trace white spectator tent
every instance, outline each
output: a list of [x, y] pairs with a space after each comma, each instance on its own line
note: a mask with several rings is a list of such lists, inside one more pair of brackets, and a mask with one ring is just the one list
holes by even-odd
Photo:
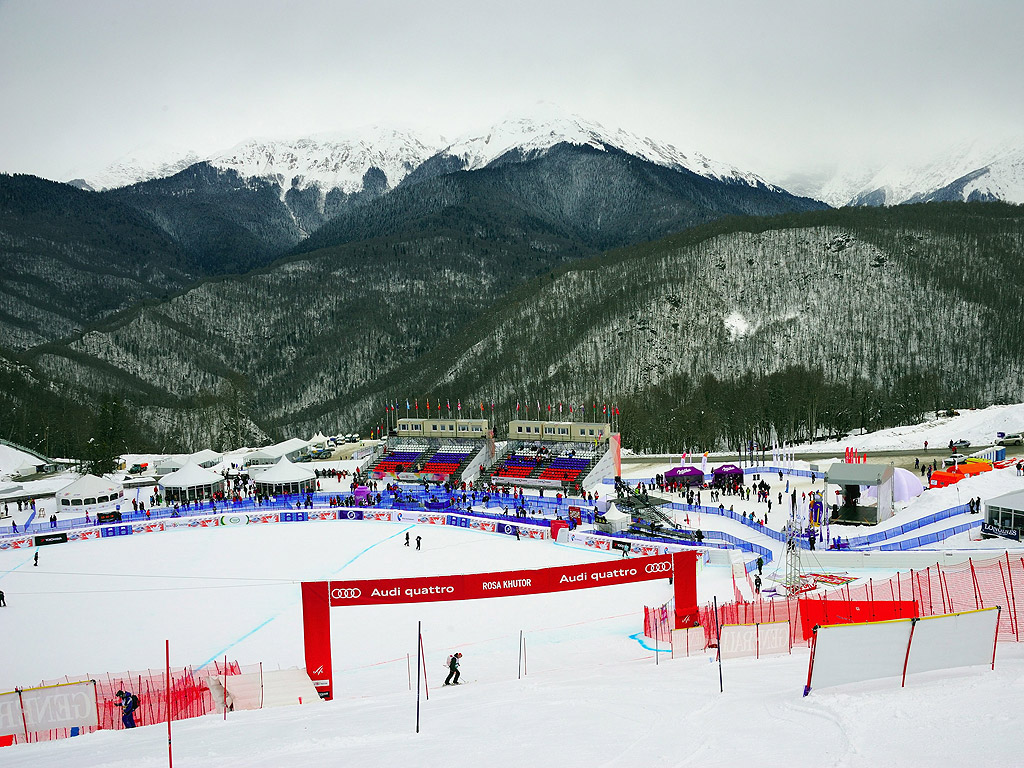
[[25, 461], [13, 470], [11, 474], [12, 479], [17, 478], [24, 478], [35, 474], [40, 471], [40, 465], [33, 464]]
[[324, 448], [327, 446], [328, 438], [323, 433], [318, 431], [308, 442], [308, 446], [313, 447]]
[[316, 476], [314, 472], [302, 466], [292, 463], [283, 455], [275, 464], [254, 477], [257, 492], [266, 495], [274, 495], [298, 493], [316, 490]]
[[123, 496], [123, 485], [118, 481], [87, 474], [56, 492], [55, 499], [57, 510], [61, 512], [92, 513], [116, 509]]
[[210, 468], [222, 461], [224, 455], [209, 449], [204, 449], [190, 455], [186, 458], [186, 462], [192, 462], [203, 468]]
[[622, 510], [613, 502], [603, 516], [606, 522], [597, 524], [598, 529], [604, 532], [611, 533], [618, 533], [628, 530], [632, 522], [632, 515], [627, 511]]
[[209, 498], [215, 493], [222, 491], [225, 483], [224, 479], [221, 475], [201, 467], [194, 463], [187, 463], [185, 466], [163, 477], [160, 482], [164, 497], [169, 501], [182, 501]]
[[309, 446], [309, 442], [299, 438], [293, 438], [277, 444], [259, 449], [246, 455], [244, 460], [246, 465], [272, 464], [277, 462], [282, 457], [286, 457], [291, 461], [295, 460], [298, 456], [306, 452]]
[[187, 462], [187, 457], [172, 455], [155, 462], [154, 473], [159, 476], [165, 475], [175, 471], [183, 467]]

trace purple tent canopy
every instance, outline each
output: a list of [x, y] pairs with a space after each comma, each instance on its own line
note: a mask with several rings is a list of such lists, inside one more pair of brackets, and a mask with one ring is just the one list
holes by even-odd
[[743, 470], [735, 465], [731, 464], [724, 464], [713, 470], [712, 474], [717, 476], [726, 475], [743, 475]]
[[681, 466], [668, 470], [665, 474], [666, 479], [680, 480], [693, 479], [698, 479], [703, 481], [704, 477], [704, 473], [697, 467], [691, 466]]

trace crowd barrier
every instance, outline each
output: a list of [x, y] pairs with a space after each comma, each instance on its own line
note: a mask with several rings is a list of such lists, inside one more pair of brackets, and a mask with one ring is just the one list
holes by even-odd
[[[968, 558], [966, 562], [950, 565], [937, 564], [921, 569], [896, 574], [885, 580], [868, 579], [867, 583], [844, 586], [810, 596], [765, 598], [749, 602], [740, 601], [719, 605], [718, 623], [747, 624], [786, 620], [790, 622], [793, 645], [807, 644], [803, 629], [801, 605], [804, 600], [818, 600], [830, 603], [829, 610], [833, 616], [845, 613], [852, 615], [864, 604], [877, 603], [879, 611], [889, 610], [894, 602], [914, 601], [919, 617], [941, 615], [997, 606], [1002, 606], [997, 628], [997, 636], [1000, 641], [1020, 641], [1019, 611], [1024, 605], [1024, 557], [1004, 552], [1001, 556], [985, 559]], [[708, 633], [715, 622], [714, 608], [709, 605], [701, 609], [701, 623]]]
[[[14, 734], [13, 743], [28, 743], [66, 738], [99, 730], [118, 730], [124, 728], [115, 694], [119, 690], [131, 692], [139, 697], [139, 707], [133, 715], [137, 726], [166, 722], [169, 716], [171, 720], [182, 720], [212, 713], [215, 708], [210, 691], [190, 667], [171, 670], [169, 698], [167, 677], [164, 670], [149, 670], [116, 674], [85, 675], [41, 682], [38, 686], [18, 690], [56, 690], [76, 684], [88, 684], [95, 708], [95, 716], [89, 718], [90, 724], [84, 726], [83, 721], [61, 725], [57, 723], [40, 723], [33, 727], [27, 719], [23, 722], [19, 715], [16, 729], [4, 728], [4, 718], [0, 716], [0, 732]], [[224, 667], [217, 662], [218, 673], [238, 674], [240, 669], [235, 661]]]
[[502, 519], [441, 511], [434, 512], [418, 510], [385, 509], [374, 507], [333, 507], [306, 509], [284, 509], [274, 512], [266, 511], [250, 514], [233, 511], [222, 514], [210, 514], [121, 523], [0, 539], [0, 551], [11, 549], [24, 549], [39, 546], [161, 532], [170, 530], [282, 523], [298, 523], [343, 520], [354, 521], [366, 520], [426, 525], [446, 525], [513, 536], [518, 533], [521, 538], [550, 539], [550, 521], [513, 522]]

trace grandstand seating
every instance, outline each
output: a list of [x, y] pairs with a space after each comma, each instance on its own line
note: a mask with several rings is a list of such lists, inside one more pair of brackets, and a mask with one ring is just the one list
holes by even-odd
[[513, 455], [507, 458], [491, 475], [497, 477], [525, 478], [530, 476], [537, 467], [537, 461], [531, 457], [525, 457]]
[[591, 463], [591, 459], [578, 456], [557, 456], [542, 470], [539, 476], [540, 479], [573, 482]]
[[409, 469], [418, 458], [423, 454], [424, 450], [416, 449], [395, 450], [387, 452], [378, 462], [373, 468], [373, 470], [383, 472], [410, 471]]
[[441, 450], [429, 459], [420, 471], [424, 472], [450, 475], [472, 454], [467, 451], [458, 452], [450, 450]]

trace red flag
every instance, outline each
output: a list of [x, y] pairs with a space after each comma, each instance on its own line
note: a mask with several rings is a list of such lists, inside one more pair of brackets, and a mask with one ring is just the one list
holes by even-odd
[[415, 402], [415, 409], [418, 413], [418, 399], [416, 399]]
[[517, 414], [520, 410], [520, 404], [517, 400], [517, 404], [516, 408]]

